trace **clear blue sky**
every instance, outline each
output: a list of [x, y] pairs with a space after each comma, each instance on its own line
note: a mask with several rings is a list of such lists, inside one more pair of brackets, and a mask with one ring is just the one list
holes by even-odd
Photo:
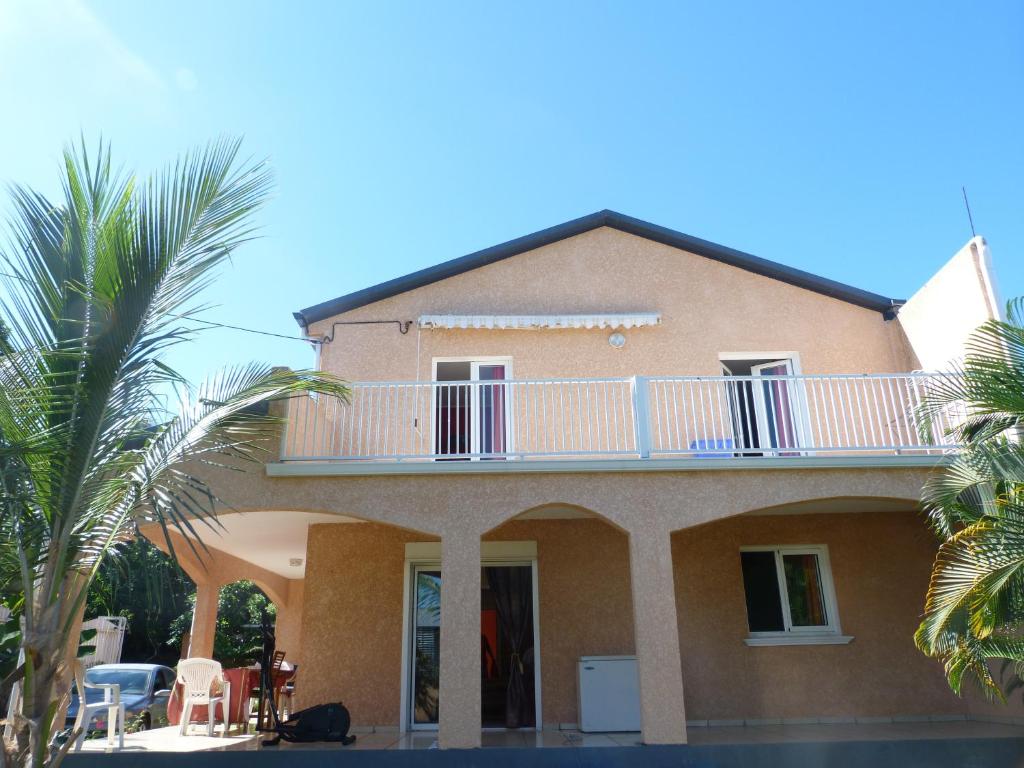
[[[969, 238], [960, 187], [967, 186], [977, 230], [989, 239], [1003, 296], [1024, 295], [1024, 6], [1020, 3], [827, 3], [553, 2], [527, 3], [149, 2], [0, 0], [0, 178], [53, 190], [61, 146], [71, 138], [104, 134], [126, 165], [145, 172], [219, 133], [243, 134], [247, 152], [269, 158], [277, 173], [276, 198], [261, 216], [266, 238], [243, 249], [207, 298], [220, 306], [210, 318], [296, 335], [292, 310], [603, 208], [610, 208], [884, 294], [905, 298]], [[191, 378], [225, 363], [257, 359], [296, 366], [312, 363], [305, 344], [217, 330], [172, 359]]]

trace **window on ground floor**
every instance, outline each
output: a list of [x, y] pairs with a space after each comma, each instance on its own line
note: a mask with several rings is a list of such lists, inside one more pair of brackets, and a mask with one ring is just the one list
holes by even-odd
[[782, 639], [811, 642], [824, 635], [837, 636], [840, 632], [827, 550], [825, 546], [765, 546], [741, 548], [741, 560], [748, 624], [751, 638]]

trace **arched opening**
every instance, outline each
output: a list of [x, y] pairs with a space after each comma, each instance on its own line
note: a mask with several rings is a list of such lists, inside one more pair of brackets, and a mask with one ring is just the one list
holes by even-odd
[[[260, 660], [263, 640], [260, 624], [265, 614], [273, 624], [277, 617], [278, 608], [254, 580], [241, 579], [221, 586], [218, 590], [216, 621], [213, 638], [213, 658], [221, 663], [223, 667], [250, 667]], [[189, 598], [189, 606], [171, 625], [172, 636], [182, 638], [182, 647], [188, 648], [196, 599], [196, 591]]]
[[590, 509], [567, 503], [548, 503], [520, 513], [482, 535], [481, 610], [481, 706], [483, 727], [530, 728], [577, 728], [580, 722], [578, 687], [581, 660], [601, 657], [630, 659], [635, 653], [628, 534]]
[[[439, 541], [434, 535], [356, 517], [313, 510], [251, 510], [220, 515], [216, 529], [197, 528], [203, 545], [194, 553], [181, 536], [173, 535], [174, 548], [198, 586], [187, 648], [189, 655], [231, 657], [232, 663], [260, 650], [248, 628], [255, 630], [264, 604], [275, 612], [275, 649], [286, 652], [285, 662], [294, 667], [292, 710], [342, 700], [349, 709], [355, 726], [393, 728], [400, 722], [399, 708], [402, 667], [406, 544]], [[160, 545], [160, 532], [149, 530], [148, 534]], [[227, 609], [233, 616], [220, 615]]]

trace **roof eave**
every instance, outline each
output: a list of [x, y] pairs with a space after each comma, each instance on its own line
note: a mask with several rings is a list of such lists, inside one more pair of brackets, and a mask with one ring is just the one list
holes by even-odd
[[902, 302], [756, 256], [609, 210], [603, 210], [378, 284], [307, 308], [293, 314], [302, 329], [308, 329], [310, 324], [459, 274], [605, 226], [683, 250], [885, 314], [888, 320]]

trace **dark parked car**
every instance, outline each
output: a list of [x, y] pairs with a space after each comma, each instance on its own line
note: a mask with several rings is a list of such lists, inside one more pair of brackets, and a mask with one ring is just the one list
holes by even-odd
[[[142, 714], [143, 727], [147, 729], [156, 724], [166, 722], [167, 703], [176, 678], [175, 671], [165, 666], [152, 664], [105, 664], [92, 667], [85, 672], [86, 683], [103, 684], [115, 683], [120, 685], [120, 695], [126, 711], [126, 724]], [[78, 692], [74, 689], [67, 715], [66, 726], [73, 727], [78, 711]], [[106, 728], [106, 712], [101, 712], [94, 717], [90, 725], [90, 729]], [[86, 695], [88, 703], [103, 701], [104, 691], [95, 689], [87, 689]]]

